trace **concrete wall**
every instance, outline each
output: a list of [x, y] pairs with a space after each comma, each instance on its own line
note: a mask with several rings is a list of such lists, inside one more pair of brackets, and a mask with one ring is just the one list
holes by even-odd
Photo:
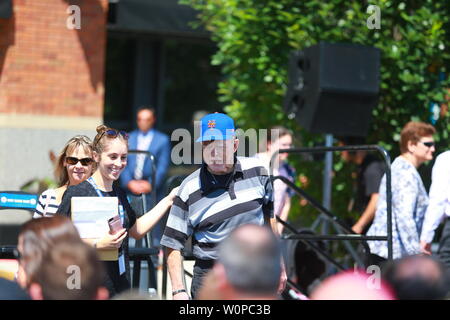
[[[52, 117], [20, 116], [16, 115], [4, 116], [0, 115], [0, 148], [1, 152], [0, 161], [0, 190], [17, 190], [28, 181], [35, 179], [49, 178], [53, 178], [53, 168], [49, 156], [51, 150], [57, 155], [68, 140], [75, 135], [80, 134], [84, 134], [93, 139], [96, 126], [102, 123], [101, 118], [86, 118]], [[19, 121], [24, 123], [19, 126]]]

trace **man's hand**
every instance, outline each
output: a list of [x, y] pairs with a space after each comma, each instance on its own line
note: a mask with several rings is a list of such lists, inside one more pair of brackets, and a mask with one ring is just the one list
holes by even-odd
[[189, 295], [185, 292], [182, 292], [178, 293], [174, 295], [173, 296], [173, 300], [190, 300]]
[[127, 186], [130, 191], [134, 194], [137, 195], [150, 193], [152, 190], [152, 186], [148, 181], [144, 180], [131, 180], [128, 184]]
[[140, 188], [141, 193], [142, 193], [146, 194], [151, 192], [152, 190], [152, 186], [148, 181], [144, 180], [139, 180], [140, 186], [141, 190]]
[[128, 184], [127, 186], [130, 191], [134, 194], [139, 195], [141, 194], [140, 190], [141, 190], [139, 181], [137, 180], [131, 180]]
[[432, 254], [431, 249], [431, 243], [428, 243], [424, 241], [420, 241], [420, 249], [423, 254], [431, 255]]

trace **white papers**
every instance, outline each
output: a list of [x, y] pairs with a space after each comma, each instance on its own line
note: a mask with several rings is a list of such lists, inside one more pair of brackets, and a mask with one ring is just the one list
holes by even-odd
[[71, 202], [72, 216], [72, 220], [76, 227], [82, 239], [96, 239], [104, 237], [109, 232], [108, 219], [118, 215], [118, 197], [72, 197]]

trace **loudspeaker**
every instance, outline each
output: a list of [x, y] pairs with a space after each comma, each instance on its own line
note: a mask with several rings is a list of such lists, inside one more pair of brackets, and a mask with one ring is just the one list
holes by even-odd
[[109, 3], [108, 6], [107, 23], [110, 25], [115, 25], [117, 22], [117, 15], [119, 3], [119, 0], [108, 0]]
[[351, 44], [334, 44], [322, 42], [311, 47], [293, 53], [290, 58], [288, 71], [289, 83], [284, 103], [285, 110], [291, 118], [295, 117], [299, 124], [309, 131], [315, 133], [323, 133], [346, 136], [366, 136], [370, 125], [372, 110], [378, 103], [380, 68], [380, 52], [377, 48]]
[[1, 0], [0, 3], [0, 18], [4, 19], [8, 19], [11, 18], [12, 14], [12, 0]]

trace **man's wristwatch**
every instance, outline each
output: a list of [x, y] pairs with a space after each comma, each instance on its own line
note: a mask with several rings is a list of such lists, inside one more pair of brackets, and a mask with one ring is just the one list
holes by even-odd
[[172, 295], [175, 295], [179, 293], [186, 292], [187, 292], [186, 289], [181, 289], [173, 291], [172, 290]]

